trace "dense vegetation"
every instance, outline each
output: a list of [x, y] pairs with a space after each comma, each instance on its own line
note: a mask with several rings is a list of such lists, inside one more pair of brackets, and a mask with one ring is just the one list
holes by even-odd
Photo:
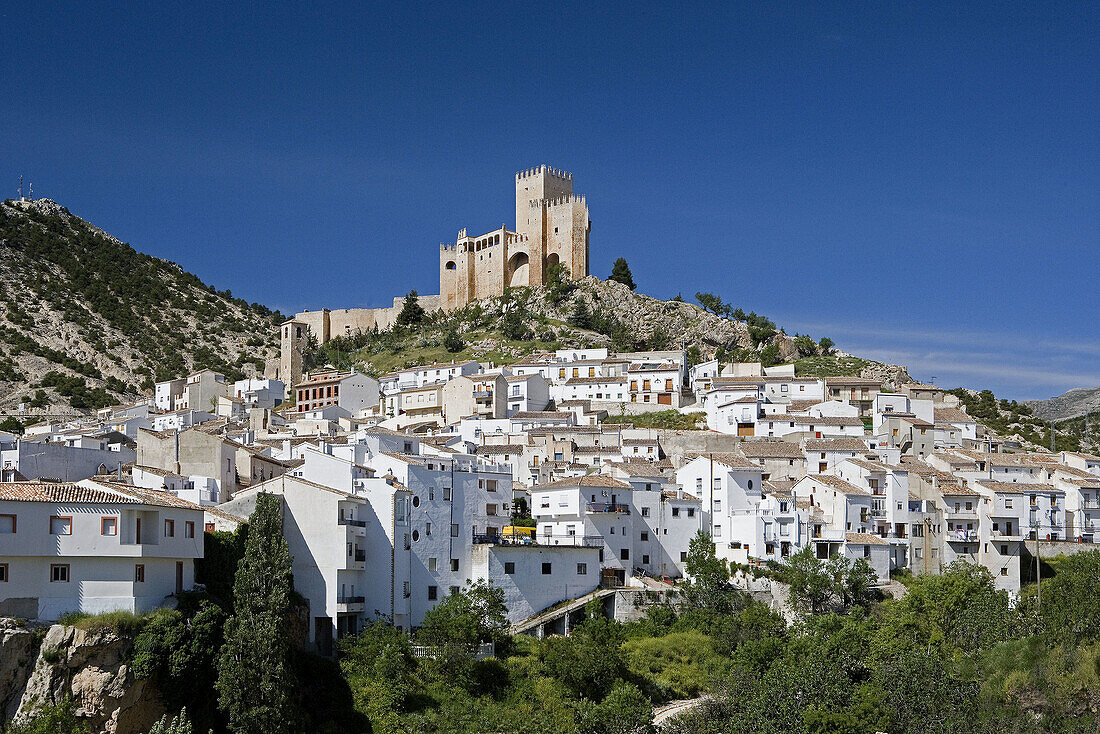
[[946, 391], [959, 398], [969, 414], [1000, 435], [1008, 437], [1016, 435], [1037, 446], [1058, 451], [1070, 451], [1093, 450], [1100, 444], [1100, 412], [1085, 416], [1058, 421], [1054, 425], [1054, 442], [1052, 447], [1051, 434], [1051, 423], [1036, 418], [1028, 405], [1013, 400], [997, 399], [991, 390], [976, 392], [961, 387]]
[[[181, 376], [193, 369], [209, 367], [237, 379], [246, 363], [255, 364], [261, 351], [274, 346], [275, 331], [283, 316], [261, 305], [234, 298], [228, 290], [220, 292], [173, 264], [138, 252], [99, 231], [63, 209], [45, 211], [32, 208], [23, 212], [0, 206], [0, 280], [11, 286], [0, 290], [0, 380], [17, 383], [26, 379], [14, 360], [22, 354], [33, 355], [57, 366], [61, 378], [95, 380], [97, 384], [82, 383], [67, 390], [47, 382], [38, 387], [58, 387], [57, 393], [75, 408], [95, 408], [152, 387], [152, 381]], [[86, 350], [114, 363], [120, 373], [136, 375], [142, 384], [136, 386], [113, 377], [109, 385], [98, 367], [43, 343], [44, 312], [49, 312], [76, 330]], [[249, 346], [233, 355], [225, 347], [231, 338]]]
[[[712, 539], [702, 533], [691, 542], [687, 563], [693, 579], [672, 603], [654, 603], [641, 621], [623, 624], [606, 619], [598, 604], [590, 606], [570, 637], [511, 637], [501, 590], [483, 582], [472, 583], [434, 607], [412, 638], [382, 619], [340, 642], [337, 664], [296, 651], [276, 684], [267, 672], [238, 670], [242, 680], [268, 675], [267, 682], [249, 686], [249, 697], [284, 689], [290, 680], [301, 698], [280, 696], [282, 715], [263, 721], [263, 732], [540, 732], [567, 734], [642, 734], [649, 731], [653, 705], [675, 699], [706, 697], [663, 730], [675, 734], [762, 733], [847, 734], [949, 732], [968, 734], [1096, 732], [1100, 719], [1100, 550], [1054, 559], [1043, 581], [1041, 606], [1033, 587], [1026, 587], [1014, 605], [984, 568], [959, 562], [938, 576], [907, 577], [904, 597], [886, 600], [871, 584], [874, 575], [863, 561], [819, 560], [806, 550], [781, 565], [743, 570], [788, 584], [793, 623], [730, 583], [730, 567], [714, 556]], [[238, 577], [236, 608], [225, 608], [208, 597], [185, 597], [179, 611], [163, 611], [145, 618], [122, 615], [67, 620], [80, 625], [108, 624], [137, 635], [134, 674], [155, 680], [170, 713], [157, 732], [215, 731], [237, 733], [256, 730], [260, 717], [226, 718], [227, 700], [217, 709], [213, 690], [219, 656], [226, 658], [226, 619], [242, 613], [241, 602], [262, 585], [283, 586], [272, 605], [257, 598], [248, 604], [273, 620], [294, 615], [282, 577], [287, 558], [255, 515]], [[9, 731], [23, 734], [83, 732], [68, 701]], [[272, 633], [263, 631], [249, 642], [259, 648], [248, 655], [284, 654], [263, 646]], [[497, 656], [478, 660], [476, 645], [492, 642]], [[266, 717], [275, 710], [262, 703], [251, 708]], [[240, 545], [222, 535], [216, 542]]]

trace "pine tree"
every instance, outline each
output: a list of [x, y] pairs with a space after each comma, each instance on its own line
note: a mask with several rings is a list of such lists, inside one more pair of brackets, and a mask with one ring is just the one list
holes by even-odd
[[631, 290], [635, 290], [636, 286], [633, 280], [629, 266], [625, 258], [619, 257], [615, 262], [609, 280], [620, 282], [628, 286]]
[[415, 326], [419, 325], [424, 321], [425, 313], [423, 307], [419, 305], [417, 291], [414, 289], [409, 292], [405, 299], [403, 307], [396, 320], [396, 324], [400, 326]]
[[580, 298], [576, 298], [574, 304], [574, 308], [572, 313], [567, 320], [572, 326], [582, 329], [592, 329], [592, 320], [585, 301]]
[[290, 608], [292, 587], [291, 556], [282, 532], [282, 499], [262, 492], [250, 519], [245, 551], [237, 570], [234, 585], [235, 608], [233, 616], [226, 622], [225, 641], [220, 656], [216, 686], [219, 696], [219, 705], [228, 717], [230, 730], [236, 734], [279, 734], [298, 730], [299, 710], [295, 694], [296, 687], [290, 659], [292, 653], [286, 627]]

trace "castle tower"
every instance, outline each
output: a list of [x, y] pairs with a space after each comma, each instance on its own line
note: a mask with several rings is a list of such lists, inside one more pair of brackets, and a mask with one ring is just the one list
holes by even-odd
[[288, 395], [292, 394], [292, 388], [294, 384], [300, 381], [303, 373], [303, 356], [309, 342], [310, 327], [304, 322], [291, 319], [281, 325], [280, 365], [276, 378], [284, 382]]
[[573, 181], [572, 174], [554, 169], [546, 165], [542, 165], [516, 174], [516, 233], [529, 234], [532, 223], [531, 219], [530, 202], [548, 199], [559, 199], [573, 194]]

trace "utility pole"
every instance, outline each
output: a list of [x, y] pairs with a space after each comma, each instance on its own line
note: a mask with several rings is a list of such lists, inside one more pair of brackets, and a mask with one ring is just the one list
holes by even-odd
[[1040, 526], [1037, 518], [1035, 527], [1036, 549], [1036, 568], [1037, 590], [1037, 617], [1041, 611], [1041, 572], [1040, 549]]

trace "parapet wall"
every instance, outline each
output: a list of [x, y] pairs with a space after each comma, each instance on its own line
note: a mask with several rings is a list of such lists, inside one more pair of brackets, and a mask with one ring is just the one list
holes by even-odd
[[[314, 311], [305, 311], [295, 314], [295, 319], [308, 325], [320, 344], [324, 343], [335, 337], [353, 335], [359, 332], [366, 332], [376, 328], [382, 331], [392, 328], [404, 305], [405, 297], [395, 297], [392, 307], [340, 309], [333, 310], [325, 309]], [[440, 295], [418, 295], [418, 301], [425, 311], [432, 311], [443, 307]]]

